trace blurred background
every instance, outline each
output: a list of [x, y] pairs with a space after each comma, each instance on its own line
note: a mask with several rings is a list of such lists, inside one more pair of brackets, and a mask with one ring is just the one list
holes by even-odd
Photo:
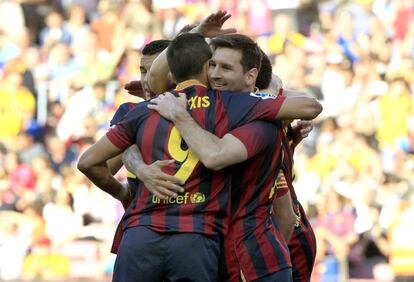
[[[318, 253], [312, 281], [414, 281], [414, 99], [414, 2], [410, 0], [370, 0], [330, 1], [296, 0], [285, 1], [267, 0], [81, 0], [0, 0], [0, 281], [110, 281], [115, 256], [109, 253], [111, 240], [124, 209], [118, 202], [95, 187], [75, 169], [78, 156], [108, 129], [110, 119], [121, 103], [139, 99], [127, 94], [122, 88], [125, 83], [139, 78], [140, 49], [152, 39], [171, 38], [185, 25], [199, 21], [211, 12], [224, 9], [233, 15], [226, 25], [254, 38], [272, 59], [274, 70], [283, 80], [285, 87], [305, 91], [323, 102], [324, 111], [315, 123], [314, 131], [298, 148], [295, 154], [296, 190], [314, 226], [318, 243]], [[126, 174], [124, 170], [116, 176], [125, 181]]]

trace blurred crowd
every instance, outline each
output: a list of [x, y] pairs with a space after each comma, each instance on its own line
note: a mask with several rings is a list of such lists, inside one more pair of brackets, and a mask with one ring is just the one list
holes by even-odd
[[[112, 237], [123, 210], [121, 204], [95, 187], [75, 169], [78, 156], [108, 129], [110, 120], [120, 103], [139, 99], [127, 94], [122, 85], [140, 77], [139, 69], [140, 49], [152, 39], [171, 38], [184, 26], [199, 21], [211, 12], [223, 9], [234, 15], [226, 25], [254, 38], [271, 58], [275, 73], [281, 77], [285, 87], [305, 91], [323, 102], [324, 111], [315, 123], [314, 131], [295, 151], [295, 187], [315, 229], [318, 243], [317, 263], [314, 270], [314, 281], [344, 281], [361, 278], [377, 281], [410, 281], [414, 276], [414, 196], [414, 2], [410, 0], [346, 0], [328, 1], [306, 0], [284, 1], [262, 0], [44, 0], [0, 0], [0, 280], [34, 279], [51, 281], [85, 277], [99, 282], [110, 279], [114, 258], [109, 252]], [[123, 170], [116, 175], [122, 181], [127, 173]]]

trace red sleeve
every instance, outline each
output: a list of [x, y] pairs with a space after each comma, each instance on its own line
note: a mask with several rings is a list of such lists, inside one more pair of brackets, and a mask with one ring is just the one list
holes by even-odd
[[263, 95], [263, 97], [256, 96], [259, 98], [261, 98], [256, 106], [250, 113], [247, 118], [249, 120], [261, 119], [265, 120], [270, 121], [274, 120], [278, 113], [286, 98], [286, 97], [282, 95], [276, 96], [258, 93], [252, 93], [251, 96]]
[[110, 128], [106, 135], [110, 142], [114, 144], [117, 147], [122, 150], [128, 148], [132, 143], [129, 136], [126, 131], [122, 126], [118, 125], [114, 128]]
[[269, 122], [258, 121], [254, 121], [243, 126], [237, 128], [228, 133], [231, 134], [241, 141], [244, 145], [247, 150], [248, 154], [248, 159], [255, 155], [261, 152], [273, 144], [276, 137], [277, 127], [273, 124]]
[[136, 134], [139, 127], [146, 119], [151, 111], [147, 107], [147, 103], [145, 101], [135, 105], [134, 104], [131, 110], [129, 110], [125, 116], [121, 121], [117, 123], [115, 127], [110, 129], [106, 134], [107, 137], [111, 143], [112, 143], [121, 150], [125, 149], [136, 142]]

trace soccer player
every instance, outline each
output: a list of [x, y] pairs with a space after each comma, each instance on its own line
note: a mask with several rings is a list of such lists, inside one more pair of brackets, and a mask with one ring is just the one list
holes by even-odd
[[287, 186], [288, 186], [293, 204], [293, 207], [297, 217], [294, 230], [288, 244], [292, 265], [292, 272], [294, 281], [310, 281], [311, 274], [313, 269], [316, 253], [316, 239], [312, 227], [307, 218], [304, 210], [297, 198], [293, 185], [294, 174], [293, 171], [293, 156], [294, 148], [292, 145], [292, 129], [290, 125], [285, 128], [286, 133], [283, 137], [283, 146], [282, 146], [285, 156], [282, 169], [285, 177]]
[[[132, 95], [147, 99], [151, 96], [151, 93], [148, 86], [147, 74], [153, 62], [158, 55], [165, 49], [166, 49], [170, 41], [168, 40], [154, 40], [144, 46], [142, 50], [142, 56], [140, 60], [140, 65], [141, 81], [134, 81], [130, 82], [125, 85], [125, 89]], [[120, 105], [110, 122], [110, 126], [113, 126], [125, 116], [127, 112], [135, 107], [138, 103], [131, 102], [127, 102]], [[122, 165], [122, 157], [118, 157], [110, 162], [109, 165], [112, 172], [115, 173], [119, 170]]]
[[[288, 194], [291, 198], [292, 207], [295, 214], [295, 222], [293, 231], [289, 222], [285, 227], [285, 219], [291, 217], [291, 213], [280, 207], [287, 202], [282, 202], [278, 199], [275, 200], [273, 205], [274, 209], [273, 212], [288, 244], [292, 266], [292, 271], [293, 281], [302, 282], [310, 281], [311, 274], [313, 269], [316, 253], [316, 239], [312, 227], [307, 218], [304, 210], [297, 198], [293, 185], [294, 174], [293, 169], [293, 155], [295, 147], [301, 140], [307, 136], [313, 127], [304, 121], [298, 121], [298, 124], [293, 128], [288, 121], [284, 121], [285, 126], [282, 137], [282, 147], [284, 155], [282, 169], [279, 176], [277, 186], [287, 187], [290, 190]], [[260, 72], [256, 85], [259, 89], [268, 88], [277, 89], [280, 85], [270, 85], [270, 80], [267, 75], [273, 70], [270, 61], [265, 54]]]
[[[147, 75], [154, 60], [169, 44], [170, 40], [154, 40], [145, 45], [142, 51], [142, 56], [140, 60], [140, 65], [141, 81], [133, 81], [125, 85], [125, 88], [129, 94], [143, 98], [148, 99], [151, 95], [148, 85]], [[110, 122], [110, 126], [113, 126], [121, 120], [126, 115], [128, 111], [134, 108], [139, 103], [129, 102], [124, 103], [118, 108]], [[128, 171], [127, 180], [128, 187], [131, 197], [124, 202], [124, 207], [126, 208], [135, 196], [139, 182], [136, 176]], [[118, 225], [115, 234], [113, 243], [111, 249], [112, 253], [116, 254], [121, 240], [123, 232], [122, 221]], [[122, 159], [122, 154], [108, 161], [108, 165], [113, 175], [116, 174], [123, 164]], [[168, 161], [160, 161], [153, 164], [156, 167], [162, 167], [168, 164]], [[168, 178], [174, 180], [174, 178], [170, 177]]]
[[[273, 198], [270, 194], [273, 182], [269, 183], [264, 180], [267, 173], [272, 172], [277, 174], [271, 163], [264, 167], [265, 159], [256, 157], [255, 160], [251, 160], [240, 166], [232, 173], [237, 176], [232, 185], [232, 212], [233, 220], [229, 234], [226, 238], [227, 246], [225, 247], [228, 264], [231, 281], [238, 281], [242, 267], [244, 278], [250, 281], [260, 278], [265, 281], [288, 281], [289, 274], [283, 273], [289, 270], [289, 262], [287, 249], [283, 245], [283, 239], [278, 231], [268, 232], [268, 228], [271, 223], [268, 214], [269, 204]], [[257, 64], [260, 51], [254, 43], [246, 37], [239, 35], [229, 35], [212, 41], [214, 53], [210, 63], [210, 82], [213, 88], [237, 90], [244, 87], [246, 91], [253, 91], [255, 79], [250, 81], [248, 71], [254, 67], [258, 68]], [[210, 150], [206, 143], [209, 139], [200, 132], [195, 131], [195, 127], [190, 124], [182, 124], [183, 122], [173, 118], [181, 115], [172, 112], [175, 98], [167, 97], [163, 104], [158, 97], [155, 102], [160, 103], [161, 108], [151, 107], [160, 110], [165, 106], [164, 110], [170, 112], [171, 116], [167, 117], [172, 119], [188, 144], [190, 148], [193, 148], [203, 163], [211, 159], [219, 163], [223, 158], [224, 145], [218, 151]], [[257, 182], [257, 175], [261, 176], [262, 182]], [[220, 144], [220, 140], [211, 138], [215, 143]], [[237, 209], [236, 201], [243, 208]], [[234, 247], [239, 245], [240, 249], [235, 251]], [[262, 171], [257, 171], [257, 167], [262, 167]], [[261, 207], [255, 199], [262, 202]], [[186, 112], [181, 108], [182, 116]], [[244, 234], [251, 234], [250, 238]], [[166, 112], [161, 112], [164, 117]], [[273, 163], [278, 161], [274, 158]]]
[[[284, 130], [282, 147], [284, 152], [283, 165], [280, 173], [278, 186], [283, 186], [288, 188], [290, 192], [286, 194], [291, 197], [291, 201], [295, 215], [295, 222], [293, 231], [289, 222], [285, 228], [285, 219], [292, 216], [286, 209], [280, 209], [280, 202], [277, 198], [274, 203], [274, 214], [288, 244], [292, 266], [292, 271], [293, 281], [302, 282], [310, 281], [311, 274], [313, 269], [316, 253], [316, 239], [312, 227], [307, 218], [304, 210], [297, 198], [293, 185], [294, 174], [293, 169], [293, 155], [295, 148], [300, 141], [307, 136], [313, 127], [304, 121], [298, 121], [298, 124], [293, 128], [288, 121], [284, 121], [285, 126]], [[267, 88], [274, 89], [278, 89], [279, 84], [273, 84], [274, 79], [271, 84], [268, 75], [273, 70], [270, 61], [265, 54], [262, 62], [262, 66], [256, 84], [259, 89]], [[290, 93], [286, 91], [284, 93]]]
[[[218, 235], [225, 232], [226, 226], [224, 217], [228, 195], [223, 188], [226, 182], [223, 172], [211, 172], [201, 165], [190, 149], [182, 145], [182, 139], [173, 125], [152, 111], [146, 110], [148, 102], [142, 102], [125, 116], [123, 121], [84, 153], [79, 161], [78, 168], [85, 174], [99, 187], [122, 201], [123, 187], [109, 174], [105, 161], [135, 142], [143, 153], [143, 158], [146, 163], [151, 163], [157, 160], [173, 158], [177, 161], [165, 170], [185, 181], [184, 187], [186, 192], [174, 199], [170, 198], [165, 201], [155, 198], [141, 186], [133, 202], [129, 207], [124, 218], [126, 229], [116, 261], [114, 277], [114, 281], [158, 281], [182, 277], [186, 277], [195, 281], [217, 281], [217, 274], [219, 243]], [[200, 80], [196, 86], [184, 88], [190, 100], [194, 101], [191, 113], [203, 126], [222, 137], [231, 129], [255, 119], [273, 119], [277, 117], [290, 117], [283, 108], [297, 106], [298, 99], [277, 98], [273, 99], [262, 99], [247, 93], [237, 93], [238, 97], [236, 102], [232, 97], [234, 93], [209, 92], [201, 83], [207, 84], [207, 62], [211, 55], [209, 47], [200, 35], [193, 34], [189, 37], [182, 35], [171, 43], [169, 50], [171, 57], [180, 53], [179, 59], [172, 60], [170, 67], [178, 83], [191, 78]], [[181, 249], [190, 249], [198, 251], [189, 252], [183, 258]], [[191, 56], [186, 51], [186, 46], [197, 52]], [[315, 103], [313, 99], [303, 99], [305, 103]]]

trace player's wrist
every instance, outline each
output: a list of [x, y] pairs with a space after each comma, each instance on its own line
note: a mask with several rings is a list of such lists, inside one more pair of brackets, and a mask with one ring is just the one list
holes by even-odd
[[189, 33], [199, 33], [204, 36], [200, 30], [200, 28], [197, 24], [197, 26], [190, 30]]
[[138, 179], [143, 180], [144, 176], [144, 173], [146, 169], [149, 166], [144, 163], [145, 162], [140, 162], [140, 163], [136, 165], [136, 175]]
[[178, 110], [173, 113], [172, 118], [173, 123], [177, 124], [178, 123], [185, 123], [192, 119], [192, 118], [188, 112], [185, 108]]

